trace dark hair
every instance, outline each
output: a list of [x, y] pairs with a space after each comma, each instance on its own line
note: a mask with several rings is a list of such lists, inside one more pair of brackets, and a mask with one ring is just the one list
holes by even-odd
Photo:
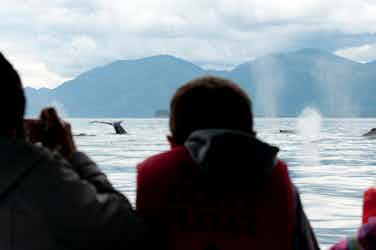
[[19, 75], [13, 67], [4, 56], [0, 53], [0, 79], [1, 84], [0, 97], [0, 113], [2, 120], [0, 123], [0, 135], [7, 135], [10, 131], [14, 129], [18, 129], [22, 128], [23, 124], [23, 118], [25, 110], [25, 98], [23, 89], [21, 81]]
[[227, 129], [238, 130], [252, 134], [254, 134], [253, 129], [253, 116], [251, 106], [251, 101], [247, 94], [236, 84], [229, 80], [211, 76], [207, 76], [191, 80], [178, 89], [172, 99], [170, 105], [170, 118], [169, 123], [172, 136], [177, 144], [183, 144], [184, 142], [192, 132], [202, 129]]

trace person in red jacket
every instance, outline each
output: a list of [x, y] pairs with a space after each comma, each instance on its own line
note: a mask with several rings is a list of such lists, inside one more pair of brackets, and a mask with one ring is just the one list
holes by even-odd
[[357, 230], [357, 235], [350, 238], [345, 239], [331, 247], [330, 250], [372, 250], [376, 249], [376, 187], [371, 187], [364, 192], [363, 211], [362, 219], [362, 223], [361, 227]]
[[287, 250], [292, 249], [319, 249], [314, 233], [304, 213], [297, 190], [290, 180], [286, 164], [277, 157], [278, 149], [256, 138], [256, 134], [253, 129], [253, 117], [250, 100], [246, 93], [235, 84], [228, 80], [207, 76], [190, 81], [178, 89], [171, 101], [169, 122], [171, 134], [168, 138], [172, 148], [168, 151], [151, 157], [138, 165], [136, 206], [138, 211], [151, 226], [153, 230], [156, 248], [186, 250], [269, 249]]

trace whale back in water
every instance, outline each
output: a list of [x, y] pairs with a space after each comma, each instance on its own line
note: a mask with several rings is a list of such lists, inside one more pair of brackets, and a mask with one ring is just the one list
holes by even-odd
[[363, 136], [368, 137], [376, 137], [376, 128], [372, 128], [371, 130], [364, 134], [363, 135]]
[[93, 121], [89, 123], [95, 124], [93, 123], [105, 124], [113, 126], [114, 130], [115, 130], [116, 134], [127, 134], [127, 131], [123, 128], [121, 124], [123, 121], [112, 122], [98, 121]]
[[79, 133], [77, 134], [73, 134], [73, 136], [78, 137], [84, 137], [93, 136], [97, 136], [93, 134]]
[[280, 128], [279, 133], [288, 134], [296, 134], [296, 131], [295, 130], [285, 129], [281, 129]]

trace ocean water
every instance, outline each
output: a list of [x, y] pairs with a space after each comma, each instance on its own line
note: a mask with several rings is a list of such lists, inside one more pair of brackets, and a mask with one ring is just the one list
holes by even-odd
[[[347, 235], [354, 234], [361, 221], [362, 195], [365, 188], [376, 184], [376, 139], [368, 139], [360, 136], [371, 128], [376, 126], [376, 119], [321, 119], [310, 116], [313, 119], [255, 119], [255, 128], [259, 138], [281, 148], [279, 155], [289, 166], [289, 171], [294, 183], [299, 188], [303, 205], [323, 249], [327, 248]], [[134, 204], [135, 196], [136, 164], [146, 158], [170, 148], [166, 140], [166, 136], [169, 132], [167, 119], [125, 119], [124, 126], [128, 131], [128, 135], [115, 135], [111, 126], [99, 124], [90, 124], [90, 119], [67, 119], [71, 122], [74, 134], [85, 133], [92, 136], [76, 136], [75, 140], [79, 150], [83, 151], [93, 158], [109, 177], [116, 187], [122, 191]], [[278, 133], [280, 129], [298, 130], [298, 134], [286, 134]], [[101, 119], [104, 121], [117, 119]]]

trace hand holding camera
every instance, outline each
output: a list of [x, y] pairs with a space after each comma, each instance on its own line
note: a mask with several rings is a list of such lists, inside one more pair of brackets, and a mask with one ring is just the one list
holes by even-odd
[[24, 122], [26, 134], [27, 137], [31, 143], [39, 143], [53, 151], [59, 151], [63, 156], [67, 157], [73, 153], [76, 149], [72, 136], [70, 124], [65, 122], [60, 119], [55, 109], [53, 108], [46, 108], [41, 111], [40, 119], [28, 119]]

